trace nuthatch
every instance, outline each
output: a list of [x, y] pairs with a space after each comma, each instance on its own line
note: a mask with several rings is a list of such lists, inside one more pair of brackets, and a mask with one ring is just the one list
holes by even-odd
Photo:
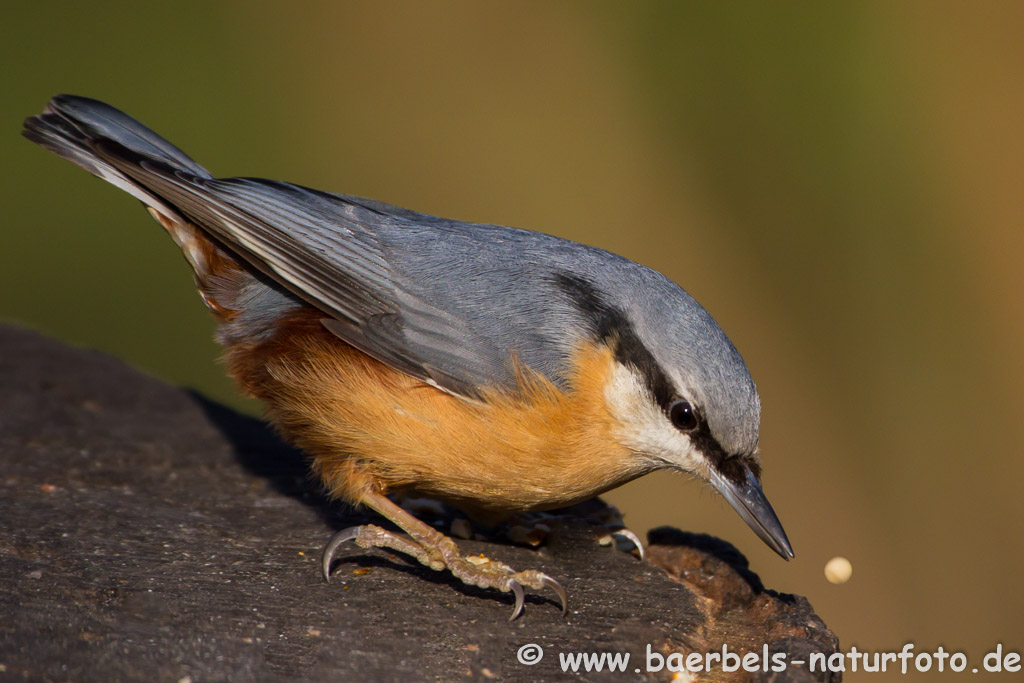
[[657, 469], [690, 472], [711, 483], [770, 547], [786, 559], [793, 556], [787, 536], [761, 489], [758, 443], [760, 403], [744, 360], [710, 315], [685, 291], [660, 273], [606, 251], [537, 232], [437, 218], [367, 199], [252, 178], [217, 179], [175, 147], [127, 115], [99, 101], [64, 95], [53, 98], [44, 113], [26, 120], [24, 136], [140, 199], [183, 251], [203, 299], [218, 321], [217, 339], [226, 349], [227, 370], [249, 395], [266, 401], [268, 418], [290, 440], [312, 456], [312, 466], [333, 496], [373, 509], [396, 524], [406, 536], [370, 524], [338, 532], [324, 553], [325, 575], [336, 547], [344, 541], [400, 551], [437, 570], [447, 570], [465, 583], [515, 593], [514, 619], [523, 609], [523, 587], [555, 589], [566, 609], [565, 591], [550, 577], [536, 570], [517, 572], [500, 562], [475, 563], [461, 555], [455, 543], [389, 499], [386, 494], [405, 491], [446, 501], [478, 520], [493, 523], [523, 511], [556, 509], [584, 500]]

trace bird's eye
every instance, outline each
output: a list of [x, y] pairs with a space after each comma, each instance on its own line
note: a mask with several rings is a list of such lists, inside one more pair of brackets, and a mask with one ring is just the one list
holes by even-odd
[[696, 412], [688, 401], [678, 400], [671, 404], [669, 411], [669, 416], [671, 421], [676, 428], [682, 431], [691, 431], [697, 428], [698, 424], [698, 420]]

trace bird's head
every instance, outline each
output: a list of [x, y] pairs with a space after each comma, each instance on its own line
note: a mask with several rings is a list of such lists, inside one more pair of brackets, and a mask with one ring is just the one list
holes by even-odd
[[[644, 268], [637, 283], [620, 280], [605, 290], [581, 279], [563, 279], [563, 290], [571, 292], [578, 308], [586, 314], [591, 334], [612, 349], [615, 363], [605, 386], [605, 401], [614, 419], [616, 440], [639, 457], [650, 459], [651, 468], [667, 468], [691, 473], [710, 483], [730, 504], [764, 542], [786, 560], [794, 556], [786, 533], [762, 490], [758, 444], [760, 409], [758, 394], [742, 357], [714, 320], [690, 295], [662, 275]], [[621, 291], [644, 292], [645, 296], [615, 297]]]

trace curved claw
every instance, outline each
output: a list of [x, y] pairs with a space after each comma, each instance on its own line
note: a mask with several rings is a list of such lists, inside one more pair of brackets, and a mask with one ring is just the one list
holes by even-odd
[[567, 614], [568, 603], [567, 598], [567, 593], [556, 580], [545, 574], [541, 574], [541, 581], [543, 585], [553, 590], [560, 600], [562, 612], [563, 616]]
[[345, 542], [356, 538], [363, 527], [349, 527], [334, 534], [324, 549], [322, 556], [322, 572], [326, 581], [330, 582], [330, 569], [334, 554], [339, 546]]
[[515, 601], [514, 612], [509, 621], [513, 621], [522, 614], [524, 607], [524, 603], [525, 597], [523, 587], [515, 580], [510, 580], [509, 585], [515, 597]]
[[644, 546], [639, 537], [634, 532], [627, 528], [623, 528], [612, 532], [612, 536], [620, 536], [633, 543], [639, 552], [640, 559], [645, 561], [645, 551]]

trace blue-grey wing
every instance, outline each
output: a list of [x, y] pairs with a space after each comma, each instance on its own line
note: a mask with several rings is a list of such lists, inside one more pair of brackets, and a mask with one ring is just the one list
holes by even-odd
[[[572, 311], [545, 311], [560, 306], [547, 274], [551, 267], [542, 249], [522, 250], [520, 240], [530, 241], [536, 233], [450, 221], [355, 197], [329, 194], [284, 183], [255, 179], [213, 179], [173, 170], [145, 158], [119, 164], [120, 149], [105, 154], [120, 170], [165, 200], [241, 258], [304, 301], [325, 312], [325, 326], [338, 337], [396, 369], [455, 394], [476, 398], [482, 386], [514, 386], [516, 357], [561, 384], [569, 349], [557, 319]], [[558, 238], [544, 236], [557, 252]]]
[[566, 384], [571, 351], [586, 328], [579, 311], [556, 285], [565, 273], [594, 280], [601, 292], [625, 291], [631, 301], [638, 292], [654, 291], [648, 286], [620, 287], [622, 277], [644, 273], [618, 256], [539, 233], [447, 220], [356, 197], [330, 194], [283, 183], [252, 179], [216, 179], [177, 148], [129, 116], [99, 101], [63, 94], [52, 99], [43, 114], [26, 120], [24, 134], [30, 139], [126, 191], [171, 220], [188, 219], [235, 256], [266, 276], [265, 283], [323, 311], [326, 328], [356, 347], [403, 372], [460, 395], [473, 396], [483, 386], [514, 386], [517, 360], [560, 384]]

